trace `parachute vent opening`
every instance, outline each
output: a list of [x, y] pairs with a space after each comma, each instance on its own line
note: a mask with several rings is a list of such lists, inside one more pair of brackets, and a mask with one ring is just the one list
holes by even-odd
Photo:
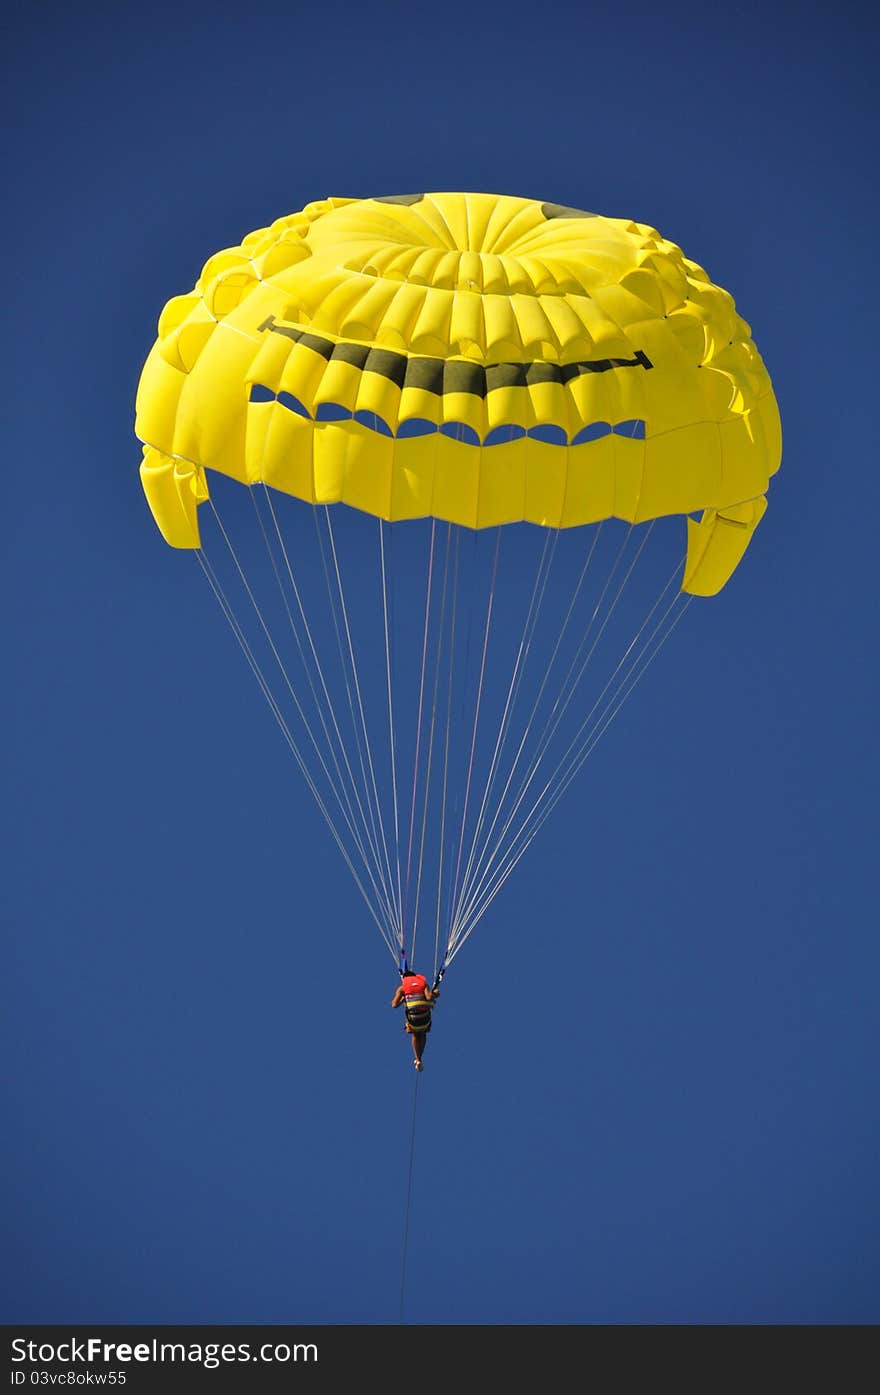
[[276, 396], [275, 392], [261, 384], [257, 383], [253, 383], [250, 388], [249, 399], [251, 403], [259, 403], [272, 402], [276, 400]]

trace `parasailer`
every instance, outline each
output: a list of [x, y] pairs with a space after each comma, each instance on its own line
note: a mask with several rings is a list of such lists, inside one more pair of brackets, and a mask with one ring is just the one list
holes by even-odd
[[414, 1067], [419, 1072], [423, 1070], [422, 1058], [428, 1033], [431, 1029], [433, 1009], [439, 997], [438, 986], [429, 987], [426, 976], [406, 968], [402, 976], [402, 980], [391, 1001], [391, 1007], [397, 1009], [402, 1003], [405, 1007], [405, 1030], [411, 1037], [414, 1056]]
[[[769, 376], [731, 296], [651, 225], [507, 195], [443, 193], [323, 200], [277, 220], [210, 258], [192, 291], [168, 301], [138, 388], [136, 430], [144, 446], [140, 477], [158, 527], [171, 547], [193, 551], [387, 949], [401, 963], [429, 938], [437, 978], [462, 947], [676, 627], [692, 597], [715, 596], [738, 566], [766, 509], [766, 488], [782, 456], [779, 416]], [[418, 1069], [433, 1001], [425, 979], [426, 1028], [410, 1031]], [[295, 844], [304, 823], [293, 816], [290, 866], [307, 876]]]

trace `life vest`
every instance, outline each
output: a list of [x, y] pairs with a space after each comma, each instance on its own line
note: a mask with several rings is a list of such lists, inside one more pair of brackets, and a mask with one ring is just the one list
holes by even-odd
[[432, 1006], [426, 997], [427, 981], [422, 974], [405, 974], [402, 981], [405, 1001], [405, 1012], [407, 1023], [417, 1032], [425, 1031], [430, 1027]]

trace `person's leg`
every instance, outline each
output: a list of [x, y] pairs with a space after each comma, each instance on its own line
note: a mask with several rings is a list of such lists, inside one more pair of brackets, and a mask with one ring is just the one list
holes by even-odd
[[426, 1037], [426, 1033], [413, 1033], [412, 1036], [414, 1056], [418, 1068], [422, 1069], [422, 1053], [424, 1048]]

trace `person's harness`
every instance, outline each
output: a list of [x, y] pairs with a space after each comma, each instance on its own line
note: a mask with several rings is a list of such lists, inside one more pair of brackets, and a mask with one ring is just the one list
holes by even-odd
[[[430, 1029], [432, 1017], [432, 1004], [426, 997], [427, 981], [423, 975], [413, 975], [408, 968], [405, 956], [401, 955], [400, 972], [402, 984], [405, 985], [407, 978], [413, 979], [410, 992], [404, 991], [405, 1014], [406, 1022], [413, 1033], [423, 1033]], [[445, 967], [438, 974], [434, 987], [438, 987], [444, 971]]]
[[[412, 1031], [418, 1033], [430, 1030], [432, 1007], [426, 996], [427, 982], [422, 975], [409, 975], [404, 977], [403, 983], [405, 992], [404, 1000], [406, 1021]], [[405, 991], [408, 984], [410, 991]]]

